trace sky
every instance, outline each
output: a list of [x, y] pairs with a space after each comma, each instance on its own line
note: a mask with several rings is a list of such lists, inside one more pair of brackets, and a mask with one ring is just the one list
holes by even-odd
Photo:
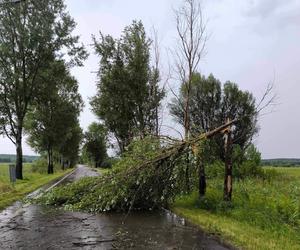
[[[199, 66], [199, 71], [203, 74], [207, 75], [211, 73], [223, 82], [229, 80], [238, 84], [241, 89], [251, 91], [256, 98], [260, 100], [269, 82], [274, 83], [274, 92], [277, 97], [275, 107], [259, 118], [260, 131], [254, 141], [261, 152], [263, 158], [300, 157], [300, 149], [299, 145], [300, 135], [300, 96], [300, 0], [246, 0], [242, 1], [230, 0], [202, 0], [203, 15], [206, 20], [209, 37], [206, 48], [206, 54]], [[97, 78], [95, 72], [98, 68], [99, 59], [94, 53], [92, 46], [92, 35], [97, 36], [101, 32], [115, 37], [119, 37], [123, 29], [134, 20], [142, 20], [149, 37], [154, 27], [158, 31], [161, 55], [162, 77], [165, 77], [170, 60], [167, 51], [176, 46], [176, 31], [173, 10], [182, 4], [183, 0], [66, 0], [67, 9], [78, 24], [74, 33], [81, 36], [81, 40], [85, 45], [90, 54], [83, 67], [73, 69], [72, 73], [77, 79], [80, 86], [79, 90], [85, 102], [85, 107], [80, 118], [81, 126], [85, 129], [92, 122], [97, 120], [90, 110], [89, 98], [95, 95]], [[14, 145], [7, 139], [0, 137], [0, 153], [15, 153]], [[168, 116], [166, 107], [164, 107], [164, 125], [176, 127]], [[34, 154], [24, 139], [24, 154]], [[173, 89], [178, 89], [178, 82], [169, 82]], [[165, 128], [164, 133], [175, 133]]]

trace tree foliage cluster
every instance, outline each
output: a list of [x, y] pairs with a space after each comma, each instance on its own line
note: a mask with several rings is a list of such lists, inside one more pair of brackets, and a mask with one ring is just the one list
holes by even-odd
[[[219, 125], [225, 123], [229, 120], [235, 120], [234, 128], [230, 132], [229, 138], [226, 139], [227, 143], [224, 140], [224, 134], [221, 133], [210, 140], [205, 142], [202, 151], [201, 160], [197, 162], [198, 166], [190, 166], [185, 172], [187, 191], [189, 191], [191, 173], [192, 169], [199, 168], [199, 192], [200, 196], [205, 195], [206, 189], [206, 180], [205, 165], [210, 165], [217, 161], [223, 161], [230, 169], [225, 175], [232, 183], [232, 176], [240, 177], [244, 169], [244, 175], [251, 175], [250, 172], [255, 170], [259, 164], [259, 160], [254, 165], [250, 164], [247, 169], [244, 163], [246, 160], [246, 151], [257, 131], [257, 121], [258, 113], [255, 99], [252, 94], [247, 91], [240, 90], [237, 84], [227, 81], [224, 85], [211, 74], [207, 77], [203, 76], [198, 73], [194, 73], [191, 82], [189, 90], [189, 122], [191, 135], [195, 135], [212, 130]], [[186, 84], [182, 83], [179, 95], [170, 102], [170, 113], [180, 125], [184, 126], [185, 108], [184, 104], [187, 97]], [[233, 158], [234, 149], [239, 151], [239, 158]], [[228, 195], [229, 199], [231, 195], [224, 191], [224, 197]], [[229, 185], [224, 183], [224, 189]]]
[[[69, 68], [76, 65], [81, 66], [82, 60], [86, 58], [86, 52], [83, 46], [79, 42], [79, 36], [71, 35], [76, 26], [75, 22], [66, 10], [63, 0], [43, 0], [39, 1], [31, 0], [13, 2], [9, 0], [3, 0], [0, 5], [0, 106], [1, 132], [5, 135], [15, 144], [17, 157], [16, 163], [17, 175], [17, 179], [22, 179], [22, 139], [25, 121], [29, 111], [36, 108], [37, 103], [41, 103], [41, 96], [47, 96], [50, 89], [48, 85], [50, 79], [46, 79], [56, 70], [54, 64], [59, 64], [59, 61], [66, 60], [64, 68]], [[59, 72], [68, 75], [69, 73], [63, 72]], [[61, 78], [65, 78], [65, 75], [61, 75]], [[38, 145], [39, 151], [42, 146]], [[57, 82], [57, 78], [52, 80]], [[51, 96], [53, 92], [51, 89]]]
[[151, 66], [150, 59], [150, 46], [152, 41], [148, 38], [141, 22], [134, 21], [131, 25], [125, 28], [120, 39], [115, 39], [109, 35], [105, 36], [101, 32], [99, 40], [94, 37], [94, 44], [96, 52], [100, 57], [99, 82], [97, 86], [97, 94], [93, 98], [91, 102], [94, 113], [101, 119], [108, 130], [115, 138], [118, 144], [119, 149], [122, 153], [134, 138], [144, 138], [146, 135], [158, 133], [159, 122], [158, 111], [161, 101], [164, 96], [164, 92], [159, 86], [160, 77], [158, 68]]
[[88, 127], [88, 131], [84, 133], [84, 139], [83, 144], [82, 153], [84, 160], [85, 160], [91, 164], [93, 164], [96, 168], [105, 166], [104, 165], [104, 163], [108, 156], [107, 155], [107, 144], [108, 138], [106, 129], [102, 124], [94, 122]]
[[130, 209], [149, 209], [156, 208], [160, 205], [165, 204], [171, 194], [168, 190], [175, 193], [175, 189], [170, 186], [170, 182], [174, 183], [177, 179], [172, 177], [166, 178], [167, 169], [156, 166], [141, 167], [143, 163], [157, 157], [160, 148], [158, 139], [148, 138], [142, 140], [138, 140], [131, 143], [128, 150], [114, 166], [113, 170], [107, 174], [96, 178], [86, 178], [77, 182], [61, 188], [55, 189], [41, 198], [41, 202], [52, 205], [64, 205], [65, 208], [75, 210], [83, 210], [91, 212], [120, 211], [127, 211]]
[[26, 132], [28, 133], [28, 139], [29, 145], [41, 154], [46, 153], [48, 160], [48, 173], [53, 174], [53, 167], [54, 155], [58, 156], [62, 166], [67, 159], [70, 165], [74, 164], [79, 153], [79, 145], [82, 138], [82, 131], [79, 125], [78, 118], [83, 105], [83, 101], [78, 91], [78, 84], [75, 78], [71, 76], [70, 72], [63, 61], [53, 61], [47, 70], [44, 70], [41, 76], [41, 83], [45, 85], [39, 94], [36, 98], [27, 115], [25, 125]]
[[[203, 132], [207, 132], [225, 123], [227, 119], [232, 120], [237, 120], [232, 136], [232, 143], [239, 146], [244, 151], [251, 142], [253, 137], [257, 131], [257, 113], [255, 99], [252, 94], [247, 91], [240, 90], [237, 84], [228, 81], [222, 85], [220, 81], [211, 74], [207, 77], [196, 73], [193, 75], [190, 93], [190, 130], [193, 135]], [[177, 98], [173, 98], [170, 104], [170, 112], [179, 124], [183, 125], [184, 119], [184, 101], [186, 97], [185, 85], [182, 85], [180, 93]], [[220, 136], [217, 136], [210, 144], [211, 155], [216, 159], [224, 160], [224, 150], [222, 140], [224, 139]], [[214, 145], [216, 149], [212, 149]]]

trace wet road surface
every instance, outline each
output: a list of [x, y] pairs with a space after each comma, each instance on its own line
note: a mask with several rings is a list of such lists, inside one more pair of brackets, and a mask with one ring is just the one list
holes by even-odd
[[[76, 212], [70, 212], [50, 207], [24, 204], [17, 202], [17, 203], [0, 213], [0, 249], [22, 249], [26, 250], [61, 249], [171, 249], [210, 249], [223, 250], [228, 248], [220, 245], [215, 239], [211, 238], [198, 229], [186, 223], [183, 219], [166, 211], [152, 212], [133, 212], [127, 215], [114, 213], [106, 214], [91, 214]], [[63, 182], [70, 182], [85, 176], [95, 176], [99, 174], [86, 167], [81, 165], [77, 167], [73, 174], [67, 177]]]

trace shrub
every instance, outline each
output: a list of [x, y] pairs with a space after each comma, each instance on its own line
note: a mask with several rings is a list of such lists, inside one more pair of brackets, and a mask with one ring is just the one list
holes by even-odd
[[260, 153], [252, 143], [246, 150], [245, 152], [238, 146], [234, 146], [233, 157], [233, 175], [235, 178], [242, 179], [249, 177], [259, 177], [263, 176], [263, 171], [261, 166], [260, 165], [261, 159], [261, 155]]
[[[39, 157], [38, 159], [33, 162], [31, 167], [31, 171], [35, 173], [46, 174], [48, 170], [48, 163], [46, 157]], [[54, 162], [54, 172], [60, 169], [61, 168], [59, 164]]]
[[216, 178], [220, 177], [220, 178], [224, 177], [224, 162], [220, 161], [215, 161], [214, 163], [210, 164], [206, 167], [206, 174], [207, 178], [212, 179], [212, 178]]
[[47, 162], [46, 158], [42, 157], [39, 158], [35, 161], [32, 163], [32, 172], [37, 173], [43, 174], [47, 173]]

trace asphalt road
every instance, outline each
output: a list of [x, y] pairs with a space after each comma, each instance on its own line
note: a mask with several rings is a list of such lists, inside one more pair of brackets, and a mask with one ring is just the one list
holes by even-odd
[[[128, 215], [112, 213], [108, 214], [93, 214], [65, 211], [51, 207], [25, 204], [18, 202], [0, 213], [0, 249], [6, 250], [11, 249], [37, 250], [52, 249], [164, 249], [206, 249], [223, 250], [228, 249], [220, 244], [214, 239], [195, 227], [188, 224], [182, 219], [171, 213], [162, 211], [150, 212], [133, 212]], [[97, 176], [98, 173], [80, 164], [73, 173], [63, 180], [62, 185], [71, 182], [86, 176]]]

